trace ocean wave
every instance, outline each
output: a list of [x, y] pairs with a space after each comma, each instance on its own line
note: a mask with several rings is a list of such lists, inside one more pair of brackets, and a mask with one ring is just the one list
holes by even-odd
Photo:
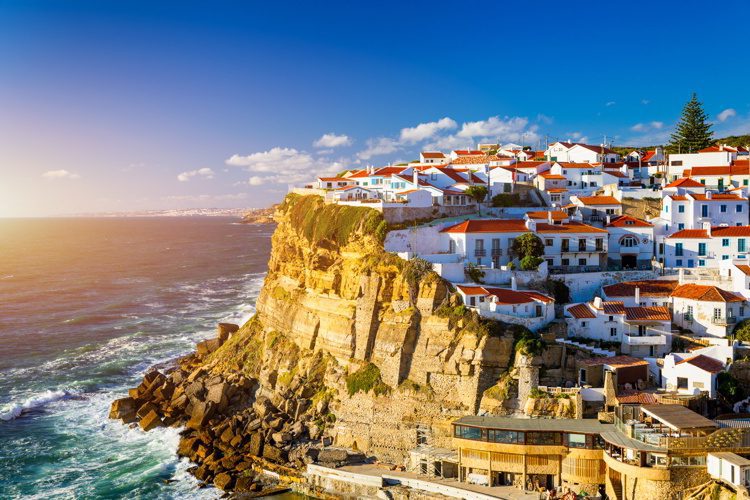
[[48, 390], [40, 394], [31, 397], [27, 399], [22, 403], [9, 404], [0, 411], [0, 420], [6, 421], [10, 421], [19, 417], [25, 412], [35, 409], [41, 408], [51, 403], [65, 399], [76, 397], [76, 395], [65, 390]]

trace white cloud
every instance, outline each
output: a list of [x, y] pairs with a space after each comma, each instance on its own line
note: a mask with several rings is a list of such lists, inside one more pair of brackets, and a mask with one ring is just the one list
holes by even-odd
[[317, 148], [333, 148], [350, 145], [352, 142], [351, 138], [346, 135], [339, 135], [332, 133], [325, 134], [313, 143], [313, 146]]
[[193, 177], [201, 177], [207, 179], [213, 179], [214, 173], [212, 169], [206, 167], [195, 170], [183, 172], [178, 174], [177, 179], [181, 182], [185, 182], [189, 181]]
[[454, 129], [457, 127], [457, 123], [452, 119], [448, 117], [445, 117], [437, 121], [421, 123], [414, 127], [402, 128], [400, 132], [400, 141], [403, 143], [413, 144], [433, 137], [440, 131]]
[[641, 104], [646, 105], [648, 105], [651, 101], [647, 99], [642, 99], [641, 102]]
[[614, 106], [616, 103], [616, 101], [609, 101], [605, 103], [605, 106], [608, 107]]
[[473, 148], [477, 142], [522, 142], [526, 145], [536, 143], [540, 138], [538, 131], [538, 125], [529, 125], [529, 120], [524, 117], [507, 117], [492, 116], [485, 120], [463, 123], [461, 128], [456, 134], [436, 137], [431, 143], [425, 145], [425, 149], [450, 149]]
[[60, 169], [58, 170], [51, 170], [46, 172], [42, 174], [42, 177], [49, 180], [64, 179], [76, 179], [81, 177], [77, 174], [64, 169]]
[[651, 127], [658, 130], [663, 128], [664, 124], [663, 122], [659, 121], [654, 121], [650, 122]]
[[552, 123], [554, 121], [552, 117], [551, 117], [541, 113], [537, 115], [537, 121], [548, 125]]
[[722, 111], [717, 115], [717, 120], [718, 118], [719, 122], [724, 122], [728, 119], [737, 115], [736, 110], [732, 108], [729, 108]]
[[366, 142], [367, 147], [356, 155], [361, 160], [368, 160], [375, 156], [380, 156], [392, 153], [398, 151], [401, 147], [398, 141], [394, 139], [383, 137], [373, 139], [368, 139]]
[[269, 150], [245, 155], [234, 155], [227, 159], [225, 163], [232, 166], [241, 167], [253, 174], [247, 181], [248, 185], [257, 186], [265, 184], [291, 184], [302, 183], [313, 179], [317, 176], [335, 172], [343, 168], [341, 163], [314, 157], [306, 152], [291, 148], [275, 147]]
[[631, 130], [637, 132], [643, 132], [653, 130], [660, 130], [664, 127], [664, 123], [660, 121], [652, 121], [648, 123], [637, 123], [631, 127]]

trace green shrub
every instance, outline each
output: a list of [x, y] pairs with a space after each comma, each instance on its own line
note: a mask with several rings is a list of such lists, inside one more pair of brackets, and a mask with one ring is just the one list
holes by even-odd
[[475, 283], [479, 283], [479, 284], [483, 283], [483, 279], [486, 273], [472, 263], [465, 267], [465, 273], [469, 280]]
[[736, 325], [733, 334], [735, 339], [739, 341], [746, 342], [750, 341], [750, 320], [743, 320]]
[[346, 380], [347, 390], [350, 396], [354, 395], [358, 392], [362, 392], [367, 393], [372, 390], [377, 395], [385, 394], [389, 392], [390, 388], [382, 382], [381, 373], [378, 367], [372, 363], [368, 363], [355, 372], [347, 375]]
[[720, 372], [717, 377], [718, 387], [718, 392], [726, 398], [731, 403], [735, 403], [746, 398], [747, 396], [744, 390], [740, 385], [737, 379], [728, 372]]
[[533, 399], [545, 399], [550, 397], [550, 394], [536, 387], [531, 389], [529, 393], [529, 397]]
[[544, 260], [544, 258], [527, 255], [521, 259], [520, 264], [520, 269], [523, 271], [533, 271], [537, 270], [539, 266]]
[[514, 330], [514, 351], [527, 356], [536, 356], [541, 354], [544, 349], [544, 343], [539, 336], [535, 334], [526, 328], [518, 329]]
[[545, 249], [544, 244], [539, 237], [532, 233], [525, 233], [514, 239], [512, 245], [511, 249], [514, 255], [518, 256], [521, 260], [528, 256], [537, 257], [543, 257]]
[[492, 197], [492, 207], [504, 207], [521, 206], [521, 199], [519, 193], [501, 193]]

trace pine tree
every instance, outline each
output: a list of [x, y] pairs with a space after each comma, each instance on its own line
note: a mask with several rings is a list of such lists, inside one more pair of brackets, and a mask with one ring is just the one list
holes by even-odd
[[702, 103], [698, 101], [696, 93], [693, 93], [691, 98], [685, 105], [680, 120], [677, 124], [674, 132], [671, 136], [669, 147], [672, 152], [692, 153], [709, 146], [713, 143], [713, 132], [711, 129], [711, 125], [707, 120], [707, 115], [704, 110]]

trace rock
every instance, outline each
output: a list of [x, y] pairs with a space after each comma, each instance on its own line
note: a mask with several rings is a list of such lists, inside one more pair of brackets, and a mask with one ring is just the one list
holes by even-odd
[[235, 434], [234, 433], [230, 427], [226, 427], [228, 428], [221, 434], [220, 439], [221, 441], [225, 443], [229, 443], [235, 438]]
[[240, 448], [244, 440], [242, 436], [240, 435], [236, 435], [229, 443], [232, 448]]
[[194, 381], [203, 376], [206, 372], [205, 368], [201, 366], [196, 369], [192, 372], [190, 374], [187, 379], [187, 382], [190, 383], [194, 382]]
[[234, 484], [234, 478], [230, 475], [226, 473], [222, 473], [215, 476], [214, 481], [214, 485], [220, 489], [226, 491], [231, 489]]
[[256, 432], [251, 434], [250, 438], [245, 446], [245, 449], [249, 455], [258, 457], [262, 456], [264, 442], [263, 437], [260, 432]]
[[263, 450], [263, 458], [278, 463], [282, 463], [286, 461], [287, 457], [286, 451], [272, 445], [266, 444]]
[[303, 435], [305, 431], [305, 427], [304, 423], [300, 421], [296, 421], [291, 427], [290, 432], [296, 437]]
[[275, 430], [279, 430], [283, 427], [284, 423], [284, 421], [281, 417], [277, 417], [268, 421], [268, 427]]
[[200, 480], [202, 481], [206, 481], [210, 480], [211, 474], [209, 469], [205, 466], [199, 466], [194, 472], [195, 477]]
[[251, 433], [261, 428], [262, 423], [261, 419], [257, 418], [249, 422], [245, 428], [245, 432], [247, 433]]
[[196, 352], [198, 356], [203, 357], [217, 350], [221, 346], [221, 342], [217, 339], [211, 339], [199, 342], [196, 346]]
[[135, 387], [137, 388], [132, 388], [128, 390], [129, 397], [133, 398], [135, 400], [139, 399], [141, 396], [141, 391], [139, 387]]
[[235, 324], [229, 323], [219, 323], [217, 329], [217, 337], [222, 343], [232, 336], [231, 335], [239, 330], [239, 326]]
[[156, 388], [153, 392], [154, 398], [158, 401], [170, 401], [174, 390], [174, 386], [168, 382], [163, 385]]
[[259, 418], [264, 419], [268, 415], [273, 412], [274, 408], [273, 405], [267, 397], [259, 397], [253, 404], [253, 409], [255, 413]]
[[313, 424], [308, 427], [308, 433], [311, 440], [317, 440], [320, 436], [322, 432], [322, 428], [317, 425], [318, 424]]
[[277, 432], [272, 434], [272, 438], [273, 440], [276, 444], [281, 445], [288, 443], [292, 438], [291, 434], [286, 432]]
[[235, 466], [235, 470], [241, 472], [252, 468], [252, 462], [244, 461], [242, 461]]
[[136, 401], [131, 397], [125, 397], [127, 398], [116, 399], [111, 405], [109, 416], [110, 419], [123, 419], [126, 415], [130, 416], [134, 416], [136, 411]]
[[150, 402], [146, 402], [139, 408], [137, 412], [137, 416], [142, 419], [147, 415], [152, 412], [158, 412], [158, 407], [154, 403]]
[[241, 461], [241, 456], [235, 455], [231, 456], [227, 456], [221, 459], [221, 466], [225, 469], [229, 470], [234, 469], [237, 464]]
[[141, 419], [139, 423], [141, 428], [146, 432], [151, 430], [155, 428], [163, 426], [163, 424], [159, 416], [155, 410], [151, 410], [146, 416]]
[[206, 401], [214, 403], [218, 406], [219, 410], [223, 410], [227, 406], [228, 402], [228, 384], [222, 382], [217, 384], [213, 385], [208, 388], [208, 393], [206, 399]]
[[189, 457], [192, 455], [196, 447], [199, 442], [198, 438], [194, 437], [186, 438], [183, 437], [179, 443], [177, 452], [178, 456]]
[[182, 371], [180, 370], [176, 370], [171, 373], [170, 372], [169, 378], [174, 385], [177, 386], [181, 385], [184, 379], [184, 375]]
[[234, 491], [239, 493], [243, 492], [247, 492], [256, 491], [253, 489], [254, 483], [254, 478], [251, 476], [246, 476], [244, 475], [237, 478], [234, 487]]
[[346, 462], [348, 458], [348, 454], [345, 449], [331, 448], [326, 448], [321, 450], [320, 449], [317, 459], [318, 462]]
[[202, 382], [198, 381], [192, 381], [185, 389], [185, 394], [190, 400], [194, 402], [203, 400], [204, 391], [204, 387]]
[[213, 404], [204, 402], [199, 402], [194, 405], [191, 413], [191, 417], [186, 426], [191, 429], [198, 430], [205, 426], [213, 415], [215, 409]]

